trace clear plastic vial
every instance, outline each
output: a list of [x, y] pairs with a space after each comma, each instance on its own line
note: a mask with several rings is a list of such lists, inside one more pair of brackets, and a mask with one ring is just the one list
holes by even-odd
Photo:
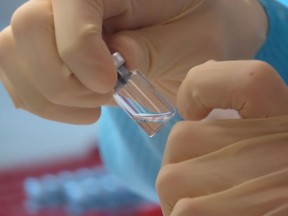
[[137, 71], [128, 71], [124, 65], [125, 61], [123, 57], [117, 52], [112, 55], [112, 57], [114, 62], [117, 68], [118, 76], [118, 81], [115, 87], [115, 91], [113, 95], [115, 100], [119, 106], [123, 108], [132, 119], [151, 137], [156, 134], [159, 129], [168, 121], [174, 116], [176, 111], [173, 107], [146, 79], [141, 72]]

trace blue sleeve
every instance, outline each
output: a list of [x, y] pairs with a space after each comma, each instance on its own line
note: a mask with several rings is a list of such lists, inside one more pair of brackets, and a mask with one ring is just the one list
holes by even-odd
[[150, 139], [139, 126], [119, 107], [104, 107], [102, 110], [101, 117], [99, 121], [100, 126], [99, 133], [99, 145], [102, 158], [106, 167], [123, 181], [121, 182], [128, 188], [151, 201], [158, 202], [158, 199], [155, 188], [155, 181], [161, 165], [162, 157], [168, 135], [173, 125], [180, 120], [180, 116], [177, 113], [174, 118], [167, 123], [159, 132]]
[[260, 0], [266, 12], [268, 17], [269, 25], [268, 33], [266, 42], [257, 54], [256, 59], [262, 60], [267, 62], [271, 64], [279, 73], [283, 80], [288, 84], [288, 28], [288, 8], [283, 5], [275, 0]]
[[[157, 202], [158, 200], [155, 188], [155, 183], [158, 172], [160, 168], [163, 153], [168, 135], [172, 126], [178, 121], [180, 121], [180, 116], [178, 115], [168, 124], [166, 128], [159, 133], [152, 139], [148, 138], [128, 116], [119, 108], [105, 107], [102, 112], [100, 122], [99, 143], [101, 154], [105, 164], [112, 172], [118, 176], [127, 187], [150, 200]], [[286, 63], [288, 59], [288, 11], [285, 7], [274, 0], [261, 0], [269, 19], [269, 31], [267, 40], [255, 58], [269, 63], [274, 66], [285, 81], [288, 82], [288, 64]]]

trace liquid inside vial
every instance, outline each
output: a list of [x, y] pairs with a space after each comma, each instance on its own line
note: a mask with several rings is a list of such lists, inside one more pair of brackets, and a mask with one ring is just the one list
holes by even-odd
[[154, 115], [145, 115], [133, 116], [133, 119], [137, 122], [139, 126], [143, 128], [150, 137], [152, 137], [168, 120], [174, 116], [170, 113], [162, 113], [164, 114]]
[[165, 122], [170, 119], [173, 115], [172, 113], [168, 112], [169, 113], [155, 114], [141, 114], [133, 116], [133, 118], [135, 121], [141, 123], [139, 122], [147, 123], [151, 122], [152, 123], [161, 123]]
[[173, 117], [175, 113], [175, 109], [165, 100], [143, 76], [140, 72], [135, 71], [131, 73], [130, 77], [126, 81], [124, 85], [117, 89], [114, 95], [114, 98], [116, 101], [128, 114], [139, 126], [143, 128], [146, 133], [151, 137], [169, 120]]

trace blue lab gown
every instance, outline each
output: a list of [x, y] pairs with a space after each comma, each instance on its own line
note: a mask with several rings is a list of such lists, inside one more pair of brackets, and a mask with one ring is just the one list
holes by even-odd
[[[161, 161], [167, 137], [171, 128], [180, 119], [179, 114], [161, 131], [157, 135], [151, 139], [147, 137], [144, 133], [120, 108], [107, 107], [103, 109], [101, 118], [99, 123], [100, 127], [99, 132], [99, 144], [103, 160], [108, 169], [120, 178], [125, 185], [132, 190], [152, 201], [158, 202], [157, 195], [155, 189], [155, 182], [157, 174], [160, 168]], [[274, 0], [260, 0], [267, 13], [269, 20], [269, 30], [267, 40], [254, 59], [264, 60], [274, 66], [284, 80], [288, 83], [288, 50], [288, 9]]]

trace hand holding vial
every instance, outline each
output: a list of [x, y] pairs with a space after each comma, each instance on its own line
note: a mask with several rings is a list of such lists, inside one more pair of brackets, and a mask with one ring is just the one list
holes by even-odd
[[[245, 20], [260, 34], [267, 29], [260, 29], [258, 15], [248, 9], [245, 17], [240, 14], [232, 14], [224, 8], [229, 7], [246, 8], [242, 1], [232, 2], [225, 2], [225, 7], [220, 7], [223, 1], [212, 1], [208, 3], [202, 0], [196, 0], [127, 1], [108, 0], [103, 1], [89, 0], [78, 0], [74, 1], [66, 0], [47, 0], [43, 1], [28, 1], [15, 12], [10, 25], [0, 33], [0, 77], [14, 102], [17, 108], [21, 108], [47, 119], [76, 124], [86, 124], [95, 122], [99, 117], [102, 105], [111, 104], [117, 79], [116, 69], [110, 54], [118, 50], [123, 55], [128, 70], [140, 70], [171, 104], [175, 105], [177, 91], [188, 70], [192, 67], [209, 59], [223, 60], [228, 56], [241, 57], [245, 58], [253, 55], [262, 43], [258, 36], [247, 30], [248, 43], [245, 38], [237, 43], [237, 49], [233, 49], [235, 45], [234, 41], [229, 41], [226, 36], [233, 38], [240, 26], [236, 26], [231, 20], [241, 18], [242, 22], [238, 25], [245, 25]], [[253, 8], [260, 7], [254, 0], [251, 4]], [[221, 16], [230, 16], [229, 23]], [[242, 50], [238, 47], [249, 47], [249, 49]], [[214, 33], [210, 35], [211, 28]], [[243, 46], [238, 45], [243, 42]]]
[[[170, 133], [163, 158], [162, 167], [157, 180], [157, 188], [164, 216], [184, 215], [215, 216], [234, 215], [232, 216], [284, 215], [288, 214], [287, 202], [283, 202], [281, 198], [287, 192], [288, 170], [287, 171], [288, 161], [286, 156], [288, 152], [288, 88], [275, 69], [265, 62], [252, 60], [242, 61], [226, 61], [222, 62], [210, 61], [191, 69], [179, 90], [178, 105], [180, 111], [185, 120], [176, 124]], [[213, 108], [232, 109], [237, 110], [242, 119], [221, 119], [202, 121]]]

